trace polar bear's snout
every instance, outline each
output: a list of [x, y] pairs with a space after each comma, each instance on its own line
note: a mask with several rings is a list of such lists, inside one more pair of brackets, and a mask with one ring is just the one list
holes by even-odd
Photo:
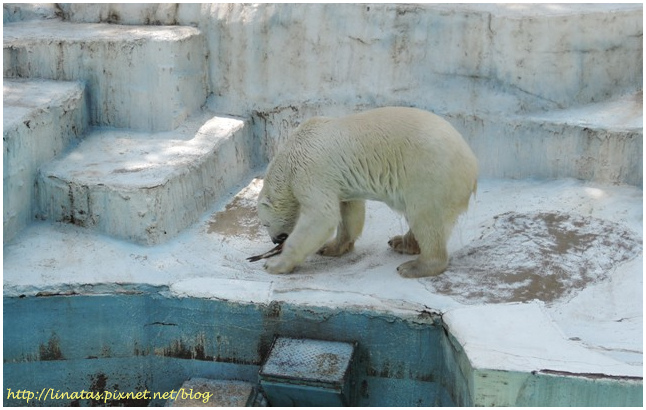
[[271, 239], [273, 243], [277, 245], [281, 244], [287, 239], [288, 235], [283, 233], [275, 237], [272, 237]]

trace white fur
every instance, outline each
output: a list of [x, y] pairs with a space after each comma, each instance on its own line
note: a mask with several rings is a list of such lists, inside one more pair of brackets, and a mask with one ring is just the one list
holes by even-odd
[[[372, 110], [342, 118], [313, 118], [306, 121], [291, 135], [270, 163], [259, 198], [258, 209], [259, 218], [275, 241], [282, 234], [288, 235], [281, 254], [266, 261], [265, 268], [272, 273], [287, 273], [302, 263], [306, 257], [318, 251], [323, 255], [338, 256], [352, 249], [363, 228], [366, 200], [381, 201], [405, 215], [410, 228], [408, 234], [390, 239], [389, 243], [397, 252], [420, 255], [417, 259], [400, 265], [397, 270], [403, 277], [419, 277], [439, 274], [444, 271], [448, 263], [446, 244], [457, 217], [467, 209], [471, 194], [475, 192], [477, 176], [477, 160], [461, 136], [448, 122], [433, 114], [419, 109], [389, 107]], [[324, 244], [337, 228], [336, 238]]]

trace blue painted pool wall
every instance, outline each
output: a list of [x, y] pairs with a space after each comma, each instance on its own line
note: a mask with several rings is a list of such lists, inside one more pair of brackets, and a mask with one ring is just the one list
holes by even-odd
[[[7, 400], [7, 390], [52, 388], [56, 391], [77, 391], [103, 388], [124, 391], [169, 391], [177, 388], [190, 377], [208, 377], [257, 381], [257, 372], [276, 335], [360, 342], [355, 356], [356, 374], [353, 396], [360, 405], [451, 404], [441, 383], [443, 358], [440, 343], [443, 334], [434, 317], [426, 316], [407, 320], [369, 311], [343, 311], [326, 308], [306, 308], [275, 302], [269, 305], [239, 304], [216, 300], [167, 297], [159, 292], [129, 295], [64, 296], [4, 298], [4, 405], [25, 405], [19, 400]], [[63, 400], [58, 403], [50, 402], [39, 405], [72, 404]]]
[[611, 407], [624, 406], [643, 406], [643, 381], [639, 378], [610, 377], [599, 375], [578, 375], [565, 372], [552, 372], [544, 371], [524, 372], [474, 368], [462, 347], [447, 330], [441, 342], [446, 369], [441, 373], [445, 376], [441, 383], [457, 406], [480, 407], [503, 406], [545, 406], [562, 407], [581, 406], [585, 407], [596, 406], [607, 406]]

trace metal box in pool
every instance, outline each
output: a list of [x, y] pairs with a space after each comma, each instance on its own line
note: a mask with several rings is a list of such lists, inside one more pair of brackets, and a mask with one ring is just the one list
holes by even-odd
[[260, 371], [260, 383], [268, 401], [271, 406], [342, 406], [351, 405], [351, 380], [352, 376], [351, 367], [356, 344], [354, 343], [278, 337], [274, 342], [267, 359]]

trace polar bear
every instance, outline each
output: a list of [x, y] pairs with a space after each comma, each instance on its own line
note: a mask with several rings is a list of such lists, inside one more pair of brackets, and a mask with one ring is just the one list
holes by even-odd
[[[399, 107], [384, 107], [341, 118], [315, 117], [302, 123], [279, 150], [269, 164], [257, 205], [259, 219], [275, 243], [284, 243], [281, 255], [265, 261], [265, 270], [275, 274], [289, 273], [305, 261], [306, 257], [316, 252], [329, 256], [340, 256], [352, 250], [363, 229], [365, 213], [365, 200], [381, 201], [405, 216], [410, 229], [405, 235], [392, 237], [388, 243], [395, 251], [406, 254], [419, 254], [418, 258], [402, 264], [397, 269], [401, 276], [409, 278], [439, 275], [448, 265], [447, 241], [458, 216], [466, 210], [477, 185], [478, 166], [474, 154], [458, 132], [445, 120], [434, 114], [420, 109]], [[336, 229], [336, 236], [326, 243]]]

